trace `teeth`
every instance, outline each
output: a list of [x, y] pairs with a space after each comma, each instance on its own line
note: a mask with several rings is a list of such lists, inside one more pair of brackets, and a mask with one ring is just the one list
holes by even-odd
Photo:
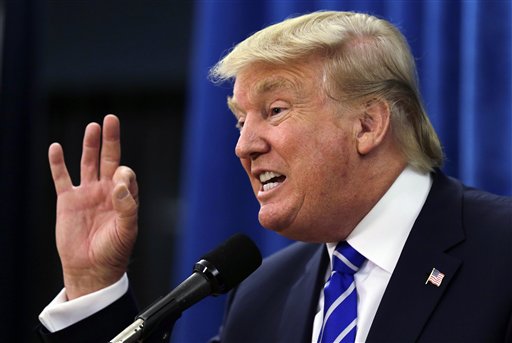
[[266, 191], [270, 190], [270, 189], [274, 188], [280, 184], [277, 182], [272, 182], [270, 183], [264, 184], [263, 186], [263, 190]]
[[267, 191], [272, 189], [276, 187], [281, 183], [279, 182], [271, 182], [272, 179], [277, 178], [282, 176], [282, 174], [270, 171], [265, 171], [267, 172], [264, 172], [259, 175], [259, 179], [262, 184], [262, 189], [263, 191]]
[[267, 171], [259, 175], [260, 182], [264, 183], [265, 182], [275, 177], [278, 177], [282, 175], [271, 171]]

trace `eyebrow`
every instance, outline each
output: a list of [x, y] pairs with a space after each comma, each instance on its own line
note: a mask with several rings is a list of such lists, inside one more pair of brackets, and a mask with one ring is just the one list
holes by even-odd
[[263, 80], [259, 82], [254, 86], [254, 90], [256, 94], [260, 94], [272, 91], [278, 89], [287, 89], [297, 91], [299, 87], [289, 80], [279, 77], [281, 78], [272, 78]]
[[239, 112], [239, 107], [235, 100], [234, 101], [232, 96], [228, 96], [227, 99], [227, 105], [228, 107], [236, 118], [237, 116], [237, 114], [235, 113]]
[[[286, 79], [279, 77], [281, 78], [275, 78], [265, 79], [255, 84], [251, 91], [258, 95], [259, 95], [273, 91], [277, 89], [285, 89], [292, 90], [298, 92], [299, 87], [292, 82]], [[241, 112], [236, 100], [234, 100], [232, 96], [228, 96], [227, 101], [227, 105], [236, 118], [236, 112]]]

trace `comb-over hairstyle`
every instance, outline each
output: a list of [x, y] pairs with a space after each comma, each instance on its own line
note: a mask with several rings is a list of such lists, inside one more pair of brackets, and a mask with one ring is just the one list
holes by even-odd
[[257, 32], [237, 45], [210, 70], [211, 81], [218, 82], [235, 79], [240, 71], [255, 63], [267, 63], [275, 65], [283, 65], [301, 61], [315, 55], [323, 58], [326, 81], [325, 89], [329, 96], [340, 101], [359, 99], [381, 99], [388, 103], [391, 113], [391, 131], [406, 158], [411, 165], [422, 171], [430, 171], [442, 165], [443, 153], [439, 140], [424, 110], [418, 88], [415, 63], [406, 40], [397, 28], [387, 21], [367, 14], [348, 12], [320, 11], [288, 19]]

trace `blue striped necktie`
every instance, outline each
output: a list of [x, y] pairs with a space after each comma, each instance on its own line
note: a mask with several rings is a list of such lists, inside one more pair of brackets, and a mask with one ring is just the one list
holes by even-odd
[[333, 269], [330, 277], [324, 287], [324, 318], [321, 332], [319, 342], [323, 343], [342, 342], [355, 342], [357, 319], [357, 295], [355, 287], [354, 276], [366, 259], [347, 243], [344, 241], [338, 244], [333, 254], [332, 261]]

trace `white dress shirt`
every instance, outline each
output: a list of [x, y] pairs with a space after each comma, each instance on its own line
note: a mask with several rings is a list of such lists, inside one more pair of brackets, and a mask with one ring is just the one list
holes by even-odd
[[[356, 342], [364, 342], [382, 297], [409, 233], [426, 199], [432, 183], [431, 177], [427, 174], [421, 174], [408, 166], [400, 175], [390, 188], [374, 207], [356, 227], [347, 239], [350, 245], [363, 255], [367, 260], [355, 275], [355, 280], [358, 298], [358, 318], [356, 338]], [[51, 332], [59, 331], [99, 311], [113, 303], [126, 293], [128, 286], [128, 279], [126, 273], [118, 282], [102, 290], [68, 301], [64, 288], [57, 296], [39, 315], [40, 322]], [[320, 297], [316, 315], [314, 319], [312, 341], [316, 342], [322, 325], [323, 317], [323, 291]], [[331, 260], [336, 243], [326, 243]], [[330, 275], [331, 267], [326, 271], [326, 279]]]
[[[419, 173], [411, 167], [407, 167], [399, 176], [385, 194], [371, 210], [361, 221], [347, 238], [349, 244], [367, 259], [359, 270], [354, 276], [357, 294], [357, 306], [358, 316], [356, 338], [356, 342], [365, 342], [372, 323], [385, 290], [410, 232], [426, 200], [432, 184], [431, 175]], [[323, 322], [324, 297], [322, 291], [313, 324], [312, 342], [317, 342]], [[326, 243], [331, 262], [326, 273], [326, 282], [332, 270], [332, 255], [337, 243]]]
[[128, 279], [125, 273], [122, 278], [116, 283], [98, 291], [91, 293], [69, 301], [67, 299], [65, 288], [56, 296], [52, 302], [43, 309], [39, 316], [40, 322], [51, 332], [55, 332], [61, 330], [78, 322], [103, 309], [119, 299], [128, 291]]

